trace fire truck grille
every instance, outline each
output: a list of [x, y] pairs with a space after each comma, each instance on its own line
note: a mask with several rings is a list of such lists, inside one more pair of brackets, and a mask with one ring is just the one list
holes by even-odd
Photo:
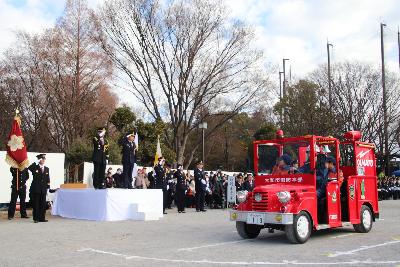
[[[255, 192], [253, 193], [252, 202], [252, 209], [255, 211], [264, 211], [268, 209], [268, 193], [264, 192]], [[258, 202], [255, 199], [255, 195], [257, 194], [261, 194], [262, 196], [262, 200]]]

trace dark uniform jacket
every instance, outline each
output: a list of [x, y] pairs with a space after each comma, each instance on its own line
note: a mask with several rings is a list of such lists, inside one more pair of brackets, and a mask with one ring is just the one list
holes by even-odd
[[254, 179], [250, 185], [250, 182], [249, 181], [245, 181], [243, 185], [243, 189], [249, 192], [252, 191], [253, 191], [254, 187]]
[[123, 186], [123, 178], [122, 174], [121, 174], [116, 173], [112, 176], [115, 183], [115, 187], [118, 188], [122, 188]]
[[[26, 182], [29, 178], [28, 168], [27, 170], [27, 168], [22, 171], [18, 170], [18, 187], [19, 189], [27, 187], [26, 186]], [[16, 188], [17, 184], [17, 169], [11, 167], [10, 170], [11, 173], [13, 178], [11, 188], [14, 189]]]
[[196, 192], [205, 192], [206, 190], [206, 184], [203, 184], [202, 181], [206, 182], [205, 181], [204, 171], [196, 168], [194, 171], [195, 185]]
[[236, 189], [236, 191], [243, 191], [244, 189], [244, 184], [242, 183], [241, 185], [240, 183], [236, 181], [235, 183]]
[[43, 172], [42, 172], [41, 168], [38, 164], [34, 163], [28, 167], [29, 171], [31, 171], [33, 178], [30, 189], [30, 193], [39, 193], [43, 194], [47, 193], [47, 189], [50, 188], [50, 183], [49, 168], [45, 166]]
[[154, 171], [150, 171], [147, 176], [148, 176], [148, 179], [150, 183], [150, 188], [153, 189], [155, 188], [155, 184]]
[[129, 142], [126, 138], [123, 142], [122, 149], [122, 163], [125, 164], [131, 164], [135, 163], [135, 148], [136, 146], [134, 142]]
[[168, 186], [168, 190], [172, 192], [175, 191], [175, 184], [176, 186], [174, 179], [173, 181], [174, 175], [172, 171], [170, 171], [170, 172], [166, 174], [166, 182]]
[[155, 187], [157, 189], [161, 189], [165, 190], [167, 189], [167, 185], [165, 177], [165, 171], [162, 165], [157, 164], [154, 168], [153, 176], [156, 176], [154, 177]]
[[176, 188], [177, 191], [186, 191], [187, 189], [187, 185], [185, 177], [181, 171], [179, 170], [177, 170], [174, 174], [173, 176], [176, 181], [177, 181]]
[[93, 148], [92, 161], [95, 163], [99, 163], [106, 164], [106, 160], [108, 159], [109, 155], [109, 144], [107, 139], [105, 138], [103, 138], [104, 141], [102, 142], [100, 137], [97, 134], [97, 136], [93, 138]]
[[210, 182], [213, 195], [215, 195], [222, 196], [224, 192], [224, 190], [223, 186], [222, 181], [218, 181], [218, 180], [216, 181], [214, 180]]

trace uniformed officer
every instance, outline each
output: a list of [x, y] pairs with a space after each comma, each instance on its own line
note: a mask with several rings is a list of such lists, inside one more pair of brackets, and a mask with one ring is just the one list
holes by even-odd
[[196, 169], [194, 171], [195, 184], [195, 188], [196, 194], [195, 193], [196, 203], [196, 211], [198, 212], [202, 211], [203, 212], [207, 211], [204, 208], [205, 197], [206, 189], [206, 182], [203, 168], [204, 166], [203, 162], [199, 161], [196, 165]]
[[186, 178], [184, 174], [183, 173], [183, 168], [182, 164], [177, 164], [177, 169], [174, 174], [173, 178], [177, 180], [176, 189], [176, 199], [175, 199], [178, 210], [178, 213], [185, 213], [185, 196], [187, 188], [188, 188]]
[[97, 135], [93, 139], [93, 149], [92, 160], [94, 165], [93, 180], [93, 187], [96, 189], [105, 189], [105, 171], [107, 163], [109, 156], [109, 144], [107, 139], [105, 138], [106, 130], [104, 127], [98, 128]]
[[170, 164], [166, 164], [166, 174], [167, 192], [167, 207], [168, 209], [172, 209], [171, 205], [172, 205], [174, 199], [175, 193], [175, 184], [172, 169], [171, 171], [171, 166]]
[[35, 223], [42, 222], [48, 222], [45, 218], [46, 208], [46, 197], [47, 191], [50, 187], [50, 183], [49, 168], [45, 164], [46, 158], [46, 154], [37, 154], [38, 163], [34, 163], [28, 167], [29, 171], [31, 172], [33, 177], [30, 189], [30, 194], [32, 202], [33, 214], [33, 219]]
[[29, 178], [29, 176], [28, 169], [25, 168], [24, 170], [20, 171], [19, 169], [11, 167], [10, 170], [11, 173], [13, 178], [11, 188], [11, 198], [8, 210], [8, 219], [11, 220], [13, 219], [15, 213], [17, 198], [18, 200], [18, 196], [20, 200], [20, 210], [21, 218], [30, 218], [27, 216], [26, 209], [26, 205], [25, 201], [26, 197], [26, 182]]
[[162, 189], [163, 195], [163, 214], [167, 214], [165, 211], [167, 204], [167, 184], [165, 175], [165, 171], [164, 167], [165, 161], [163, 157], [159, 157], [157, 165], [154, 168], [153, 177], [154, 175], [154, 188], [157, 189]]
[[135, 133], [129, 133], [124, 137], [126, 137], [124, 141], [123, 140], [122, 153], [123, 174], [124, 176], [124, 188], [131, 189], [133, 188], [132, 185], [133, 178], [132, 175], [135, 163], [135, 156], [136, 146], [134, 141], [135, 137]]

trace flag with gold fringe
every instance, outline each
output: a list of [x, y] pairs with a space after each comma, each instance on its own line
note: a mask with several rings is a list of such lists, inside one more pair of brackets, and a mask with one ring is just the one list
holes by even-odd
[[28, 161], [26, 144], [23, 135], [21, 128], [21, 118], [17, 109], [16, 114], [12, 123], [12, 127], [7, 141], [7, 146], [6, 144], [7, 149], [6, 162], [12, 167], [18, 169], [22, 171], [29, 166], [29, 161]]

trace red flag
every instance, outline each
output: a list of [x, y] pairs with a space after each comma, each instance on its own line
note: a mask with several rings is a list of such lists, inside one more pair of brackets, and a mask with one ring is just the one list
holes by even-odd
[[21, 122], [21, 118], [19, 116], [17, 111], [12, 124], [12, 128], [9, 135], [7, 143], [7, 150], [6, 161], [11, 167], [16, 168], [22, 171], [29, 166], [29, 161], [28, 161], [26, 145], [23, 136], [20, 126]]

